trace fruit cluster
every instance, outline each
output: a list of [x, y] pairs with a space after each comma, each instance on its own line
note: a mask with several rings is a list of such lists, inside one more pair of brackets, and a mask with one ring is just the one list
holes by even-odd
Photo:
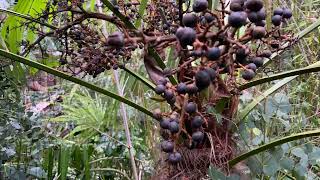
[[[90, 75], [96, 76], [108, 69], [116, 68], [128, 62], [132, 55], [132, 51], [139, 49], [145, 53], [145, 59], [151, 54], [149, 50], [153, 48], [158, 54], [162, 54], [169, 47], [173, 48], [179, 62], [177, 67], [160, 71], [155, 79], [150, 77], [156, 85], [154, 91], [170, 104], [172, 111], [167, 113], [156, 110], [153, 116], [160, 122], [161, 134], [164, 140], [161, 144], [161, 149], [168, 154], [168, 161], [173, 164], [177, 164], [183, 158], [179, 151], [182, 146], [192, 149], [196, 148], [211, 147], [207, 134], [213, 135], [217, 138], [228, 138], [226, 142], [231, 142], [228, 131], [228, 124], [230, 120], [223, 122], [223, 127], [219, 127], [214, 116], [207, 112], [208, 107], [215, 107], [219, 100], [226, 97], [231, 99], [239, 95], [237, 83], [244, 80], [251, 80], [255, 77], [257, 69], [263, 66], [265, 59], [271, 57], [273, 53], [279, 51], [284, 43], [292, 41], [292, 38], [281, 29], [292, 15], [291, 9], [285, 8], [275, 8], [271, 18], [272, 28], [266, 26], [267, 13], [262, 0], [231, 0], [230, 4], [224, 4], [221, 0], [221, 9], [210, 10], [208, 0], [194, 0], [192, 5], [187, 1], [158, 0], [149, 2], [146, 8], [146, 12], [144, 17], [140, 17], [138, 11], [140, 4], [135, 2], [116, 4], [114, 9], [132, 23], [141, 18], [142, 24], [140, 28], [130, 28], [117, 16], [113, 14], [109, 15], [98, 13], [87, 12], [81, 7], [76, 8], [66, 4], [63, 10], [56, 13], [69, 11], [73, 14], [72, 19], [68, 19], [69, 24], [51, 33], [63, 39], [62, 43], [63, 47], [60, 63], [65, 66], [72, 66]], [[98, 22], [91, 19], [104, 20], [114, 24], [119, 30], [106, 37], [89, 26]], [[227, 118], [232, 119], [231, 107], [233, 103], [227, 103], [222, 111]], [[151, 69], [161, 69], [156, 65], [149, 69], [145, 63], [148, 74]], [[178, 83], [172, 82], [172, 77], [176, 78]], [[226, 134], [216, 132], [218, 128]], [[55, 13], [49, 11], [48, 16]], [[202, 100], [207, 95], [206, 101]]]

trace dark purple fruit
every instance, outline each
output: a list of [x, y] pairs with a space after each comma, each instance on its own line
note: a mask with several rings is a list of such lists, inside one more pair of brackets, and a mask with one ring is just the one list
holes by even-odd
[[254, 27], [254, 28], [252, 32], [252, 37], [255, 39], [259, 39], [263, 38], [266, 34], [266, 30], [265, 27], [258, 26]]
[[196, 39], [196, 34], [195, 30], [191, 29], [193, 28], [188, 27], [180, 28], [182, 27], [178, 28], [177, 32], [176, 33], [176, 37], [177, 37], [179, 41], [181, 46], [184, 47], [186, 47], [188, 45], [192, 45], [193, 43]]
[[247, 0], [245, 4], [246, 8], [250, 10], [250, 11], [254, 11], [256, 12], [263, 8], [263, 1], [261, 0]]
[[236, 58], [235, 56], [237, 62], [241, 64], [246, 64], [247, 62], [246, 58], [247, 58], [248, 53], [246, 49], [242, 48], [240, 48], [236, 50], [235, 54]]
[[230, 10], [233, 11], [243, 11], [244, 10], [243, 5], [242, 5], [238, 2], [231, 2], [230, 5]]
[[282, 16], [279, 15], [276, 15], [272, 16], [272, 17], [271, 21], [272, 19], [272, 24], [276, 26], [279, 26], [280, 25], [282, 20]]
[[169, 163], [174, 164], [175, 164], [179, 163], [182, 159], [182, 157], [180, 153], [178, 152], [172, 152], [174, 153], [170, 153], [168, 157], [168, 159]]
[[265, 20], [266, 18], [266, 12], [264, 8], [263, 8], [257, 12], [257, 17], [259, 21]]
[[247, 15], [246, 13], [242, 11], [237, 11], [239, 12], [231, 12], [231, 13], [228, 18], [228, 21], [229, 25], [233, 27], [238, 28], [246, 24]]
[[160, 84], [155, 87], [155, 92], [160, 95], [161, 94], [165, 92], [166, 87], [164, 85]]
[[190, 114], [195, 113], [197, 110], [197, 106], [194, 102], [190, 102], [188, 103], [187, 103], [185, 107], [185, 111]]
[[248, 15], [248, 19], [251, 20], [249, 21], [254, 23], [260, 20], [258, 18], [257, 12], [251, 11], [253, 12], [249, 12]]
[[193, 4], [193, 11], [197, 13], [200, 12], [205, 11], [208, 7], [208, 1], [206, 0], [195, 0]]
[[274, 8], [273, 15], [278, 15], [282, 16], [283, 14], [283, 9], [279, 7], [278, 6], [275, 10]]
[[160, 123], [160, 127], [164, 129], [169, 129], [170, 123], [170, 119], [168, 118], [163, 118]]
[[173, 98], [174, 96], [174, 92], [171, 90], [169, 89], [164, 91], [164, 96], [166, 100], [169, 100]]
[[214, 81], [216, 77], [217, 74], [215, 70], [211, 68], [205, 68], [204, 70], [208, 73], [211, 81]]
[[198, 88], [195, 84], [188, 84], [187, 87], [187, 93], [191, 95], [192, 94], [196, 94], [197, 93], [199, 89]]
[[171, 121], [169, 125], [169, 129], [172, 134], [180, 132], [179, 131], [179, 124], [175, 121]]
[[179, 83], [176, 88], [178, 94], [186, 94], [187, 92], [187, 85], [184, 83]]
[[292, 11], [290, 9], [286, 8], [284, 10], [283, 8], [283, 13], [282, 17], [288, 19], [292, 17]]
[[262, 57], [253, 57], [251, 60], [251, 62], [255, 64], [257, 67], [261, 67], [262, 66], [264, 61]]
[[203, 56], [201, 55], [203, 54], [201, 50], [195, 50], [190, 52], [190, 56], [199, 57]]
[[204, 137], [204, 133], [201, 132], [201, 131], [197, 131], [193, 133], [192, 136], [192, 140], [199, 143], [200, 142], [202, 141]]
[[255, 72], [257, 68], [257, 66], [253, 63], [249, 63], [246, 67], [249, 69], [253, 70]]
[[201, 116], [196, 116], [192, 119], [191, 123], [191, 127], [195, 129], [200, 128], [202, 125], [204, 121], [203, 120]]
[[174, 143], [170, 141], [164, 141], [161, 143], [161, 147], [162, 151], [167, 152], [165, 153], [169, 153], [173, 152], [174, 148]]
[[246, 69], [242, 74], [242, 78], [246, 80], [252, 80], [254, 78], [255, 74], [255, 72], [254, 71], [250, 69]]
[[211, 47], [213, 48], [209, 48], [207, 52], [207, 56], [209, 60], [213, 61], [214, 60], [218, 60], [221, 54], [221, 52], [219, 48], [217, 47]]
[[182, 22], [184, 26], [189, 27], [195, 27], [198, 21], [198, 19], [196, 15], [192, 13], [186, 13], [183, 17]]
[[124, 44], [124, 38], [123, 34], [119, 32], [116, 32], [108, 36], [107, 41], [106, 40], [107, 45], [112, 46], [118, 48], [122, 47]]
[[261, 57], [270, 58], [272, 54], [273, 53], [269, 50], [264, 50], [258, 55]]
[[261, 20], [263, 21], [258, 21], [254, 23], [257, 27], [258, 26], [265, 27], [266, 24], [265, 20]]
[[165, 78], [160, 78], [157, 82], [158, 86], [159, 84], [166, 85], [168, 82], [169, 81]]
[[205, 70], [201, 70], [197, 72], [195, 76], [195, 81], [196, 85], [200, 91], [201, 90], [207, 88], [210, 84], [211, 80], [210, 82], [210, 76]]
[[212, 23], [210, 22], [214, 21], [214, 19], [215, 19], [213, 15], [209, 13], [205, 13], [205, 15], [204, 16], [207, 23]]

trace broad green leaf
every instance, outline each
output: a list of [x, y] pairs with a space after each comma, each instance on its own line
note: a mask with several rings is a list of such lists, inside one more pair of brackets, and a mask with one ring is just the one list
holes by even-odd
[[[277, 90], [293, 80], [299, 76], [297, 75], [289, 77], [288, 77], [278, 82], [274, 85], [259, 96], [257, 97], [242, 110], [239, 114], [239, 116], [238, 116], [240, 121], [244, 120], [245, 117], [250, 113], [252, 109], [265, 99], [267, 97], [271, 94], [275, 92]], [[320, 65], [320, 61], [319, 61], [307, 67], [308, 68], [319, 67]]]
[[291, 171], [294, 167], [295, 161], [288, 157], [283, 157], [280, 161], [280, 163], [281, 167], [287, 170]]
[[208, 172], [209, 177], [213, 180], [226, 180], [227, 178], [222, 172], [216, 169], [212, 166], [210, 166]]
[[229, 166], [231, 167], [240, 162], [250, 157], [266, 150], [271, 149], [279, 145], [292, 141], [308, 137], [317, 136], [319, 136], [320, 134], [320, 130], [312, 130], [314, 131], [309, 131], [301, 133], [294, 134], [286, 137], [284, 137], [278, 140], [273, 141], [267, 144], [263, 145], [248, 152], [236, 157], [228, 162]]
[[147, 7], [148, 0], [141, 0], [138, 13], [139, 13], [140, 17], [136, 20], [135, 25], [135, 27], [140, 28], [142, 19], [144, 15], [144, 13]]
[[320, 64], [316, 65], [314, 65], [302, 68], [297, 69], [284, 72], [276, 74], [271, 75], [267, 77], [265, 77], [255, 80], [252, 81], [247, 83], [240, 86], [239, 89], [242, 90], [265, 83], [280, 79], [287, 77], [288, 77], [305, 74], [309, 73], [316, 72], [320, 71]]

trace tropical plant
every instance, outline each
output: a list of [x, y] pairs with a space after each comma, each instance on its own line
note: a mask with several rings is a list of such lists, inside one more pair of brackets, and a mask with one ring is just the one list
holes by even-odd
[[[254, 124], [252, 131], [258, 137], [255, 145], [269, 142], [261, 139], [261, 128], [273, 128], [255, 122], [265, 114], [258, 114], [256, 119], [245, 118], [257, 105], [264, 100], [273, 106], [266, 97], [301, 75], [319, 71], [320, 67], [318, 62], [303, 68], [277, 73], [253, 80], [254, 76], [260, 72], [274, 59], [278, 57], [289, 48], [320, 25], [320, 19], [293, 37], [282, 28], [288, 23], [293, 13], [290, 9], [273, 7], [273, 12], [265, 12], [272, 7], [264, 8], [262, 0], [231, 1], [229, 11], [223, 0], [219, 5], [208, 0], [182, 1], [155, 1], [128, 2], [122, 1], [117, 4], [102, 0], [104, 11], [94, 12], [94, 8], [88, 8], [91, 2], [73, 1], [48, 1], [41, 14], [32, 17], [5, 10], [1, 11], [26, 19], [26, 27], [40, 32], [35, 41], [27, 37], [28, 42], [19, 54], [25, 55], [39, 51], [43, 54], [49, 54], [51, 49], [47, 45], [47, 41], [53, 41], [57, 44], [53, 49], [60, 52], [58, 59], [61, 65], [59, 70], [15, 54], [18, 50], [0, 50], [0, 55], [10, 59], [47, 72], [113, 98], [134, 108], [152, 117], [160, 123], [162, 138], [161, 149], [169, 155], [161, 157], [155, 178], [180, 178], [199, 179], [207, 176], [207, 170], [210, 164], [221, 169], [225, 174], [241, 161], [260, 152], [270, 153], [268, 157], [275, 156], [282, 160], [286, 147], [271, 149], [276, 146], [302, 138], [319, 135], [319, 131], [311, 131], [289, 136], [264, 145], [237, 157], [235, 135], [247, 136], [247, 131], [239, 131], [238, 126], [246, 128], [248, 122]], [[82, 75], [89, 75], [96, 77], [105, 71], [118, 68], [122, 69], [158, 94], [157, 101], [167, 101], [171, 108], [162, 110], [157, 109], [153, 112], [122, 95], [116, 79], [119, 95], [76, 77]], [[255, 99], [238, 113], [239, 102], [240, 94], [249, 88], [273, 81], [282, 79]], [[143, 53], [144, 65], [150, 79], [130, 70], [132, 57], [135, 53], [139, 54]], [[10, 27], [4, 26], [2, 37], [9, 37], [18, 32], [20, 39], [12, 39], [6, 42], [10, 48], [18, 47], [16, 43], [22, 41], [21, 32], [11, 31]], [[269, 158], [270, 162], [264, 170], [264, 176], [272, 176], [281, 169], [274, 158]], [[111, 34], [101, 33], [95, 27], [102, 21], [110, 23]], [[94, 115], [90, 125], [100, 126], [105, 115], [101, 112]], [[209, 176], [225, 179], [225, 175], [210, 168]], [[76, 111], [69, 108], [69, 112], [76, 122], [80, 124], [79, 128], [85, 128], [82, 117], [76, 119], [72, 113]], [[60, 161], [67, 161], [69, 150], [62, 148]], [[133, 154], [130, 153], [134, 178], [138, 179]], [[66, 178], [66, 167], [59, 166], [58, 173], [62, 179]], [[292, 153], [305, 161], [304, 150], [298, 149]], [[285, 159], [282, 166], [292, 170], [292, 159]], [[280, 93], [275, 95], [275, 101], [280, 105], [285, 96]], [[82, 105], [86, 106], [83, 110], [93, 105], [104, 110], [104, 105], [100, 106], [82, 101]], [[287, 108], [278, 110], [274, 108], [277, 115], [284, 115], [288, 112]], [[319, 151], [315, 149], [310, 151], [313, 158]], [[130, 150], [130, 135], [126, 133]], [[302, 172], [304, 168], [297, 168], [296, 172]], [[53, 20], [61, 17], [59, 23]], [[125, 116], [122, 110], [122, 115], [126, 124]], [[165, 59], [170, 68], [166, 67]], [[260, 172], [254, 172], [258, 177]], [[83, 132], [84, 137], [89, 135]], [[233, 175], [227, 178], [237, 177]], [[78, 97], [85, 100], [83, 96]]]

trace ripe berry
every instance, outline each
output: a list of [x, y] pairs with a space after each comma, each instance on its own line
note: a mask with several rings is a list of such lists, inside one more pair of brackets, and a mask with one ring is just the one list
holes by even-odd
[[288, 19], [292, 17], [292, 11], [290, 9], [286, 8], [283, 10], [283, 16], [282, 14], [283, 18], [284, 18]]
[[257, 16], [258, 20], [260, 20], [261, 21], [266, 19], [266, 12], [264, 8], [263, 8], [257, 12]]
[[253, 70], [255, 72], [257, 68], [257, 66], [253, 63], [249, 63], [246, 67], [249, 69]]
[[169, 100], [173, 98], [174, 96], [174, 92], [173, 91], [169, 89], [170, 90], [165, 90], [164, 92], [164, 96], [166, 100]]
[[208, 73], [211, 81], [214, 81], [216, 77], [216, 73], [217, 74], [215, 70], [211, 68], [205, 68], [204, 70]]
[[276, 26], [279, 26], [280, 25], [282, 20], [282, 16], [278, 15], [274, 15], [271, 20], [272, 20], [272, 24]]
[[176, 33], [176, 37], [177, 37], [179, 41], [181, 46], [184, 47], [186, 47], [188, 45], [192, 45], [196, 38], [196, 34], [195, 30], [191, 29], [193, 28], [188, 27], [180, 28], [182, 27], [178, 28], [177, 32]]
[[172, 134], [180, 132], [179, 131], [179, 124], [175, 121], [171, 121], [169, 125], [169, 129]]
[[219, 58], [221, 54], [220, 49], [217, 47], [211, 47], [213, 48], [209, 48], [207, 52], [207, 56], [209, 60], [215, 60], [219, 59]]
[[254, 11], [256, 12], [260, 10], [263, 6], [263, 1], [261, 0], [247, 0], [245, 4], [246, 8], [250, 10], [250, 11]]
[[155, 92], [160, 95], [161, 94], [165, 92], [166, 87], [164, 85], [160, 84], [155, 87]]
[[124, 44], [124, 38], [123, 34], [119, 32], [116, 32], [108, 36], [107, 41], [106, 40], [107, 45], [112, 46], [118, 48], [122, 47]]
[[264, 50], [258, 55], [261, 57], [270, 58], [272, 54], [273, 53], [269, 50]]
[[248, 19], [251, 20], [249, 21], [254, 23], [258, 21], [259, 21], [258, 16], [256, 12], [249, 12], [248, 15]]
[[210, 23], [215, 19], [214, 16], [211, 15], [213, 14], [207, 13], [206, 12], [204, 16], [207, 23]]
[[239, 2], [235, 1], [231, 1], [230, 6], [230, 10], [233, 11], [243, 11], [243, 4], [242, 6]]
[[187, 87], [187, 93], [191, 95], [192, 94], [193, 94], [197, 93], [199, 89], [198, 88], [195, 84], [188, 84]]
[[265, 20], [261, 20], [263, 21], [258, 21], [254, 23], [257, 27], [258, 26], [265, 27], [266, 24]]
[[174, 148], [174, 143], [170, 141], [163, 141], [161, 144], [161, 148], [164, 152], [168, 153], [173, 152]]
[[195, 76], [195, 79], [196, 85], [199, 89], [200, 90], [207, 88], [210, 84], [210, 77], [208, 73], [204, 70], [201, 70], [197, 72]]
[[238, 28], [246, 24], [247, 15], [246, 13], [242, 11], [237, 11], [239, 12], [231, 12], [231, 13], [228, 18], [228, 23], [233, 27]]
[[257, 26], [253, 29], [252, 33], [252, 37], [255, 39], [259, 39], [263, 38], [266, 34], [266, 30], [265, 27]]
[[178, 152], [172, 152], [174, 153], [170, 153], [168, 159], [169, 163], [174, 164], [175, 164], [179, 163], [182, 159], [182, 157], [180, 153]]
[[250, 69], [246, 69], [242, 74], [242, 78], [246, 80], [250, 80], [254, 78], [255, 74], [255, 72], [254, 71]]
[[184, 83], [179, 83], [176, 88], [178, 94], [183, 94], [187, 93], [187, 85]]
[[264, 61], [263, 58], [259, 57], [254, 57], [251, 59], [251, 63], [252, 61], [257, 67], [261, 67], [262, 66]]
[[193, 11], [197, 13], [200, 12], [205, 11], [208, 7], [208, 1], [206, 0], [195, 0], [193, 4]]
[[202, 141], [204, 137], [204, 133], [200, 132], [202, 131], [196, 131], [198, 132], [194, 132], [192, 135], [192, 140], [199, 143], [200, 142]]
[[185, 111], [190, 114], [195, 113], [197, 110], [197, 106], [194, 102], [190, 102], [188, 103], [187, 103], [185, 107]]
[[161, 84], [165, 86], [168, 82], [169, 81], [165, 78], [160, 78], [157, 82], [158, 85]]
[[189, 27], [195, 27], [198, 21], [198, 19], [196, 15], [192, 13], [188, 13], [184, 15], [182, 21], [183, 25]]
[[200, 128], [202, 125], [204, 121], [203, 120], [201, 116], [195, 116], [192, 121], [191, 123], [191, 127], [195, 129]]
[[160, 123], [160, 127], [164, 129], [169, 129], [170, 123], [170, 119], [168, 118], [163, 118]]
[[282, 16], [283, 12], [283, 9], [279, 7], [275, 8], [277, 9], [274, 9], [273, 15], [278, 15]]
[[237, 49], [235, 53], [236, 57], [236, 61], [240, 63], [241, 64], [245, 64], [247, 63], [246, 58], [248, 54], [249, 53], [245, 50], [247, 49], [240, 48], [238, 49]]

